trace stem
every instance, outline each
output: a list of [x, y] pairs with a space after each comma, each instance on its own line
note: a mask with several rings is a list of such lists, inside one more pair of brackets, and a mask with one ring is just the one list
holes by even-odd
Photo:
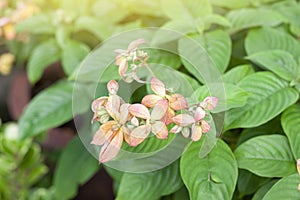
[[150, 72], [151, 76], [156, 78], [156, 77], [151, 69], [146, 62], [145, 64], [144, 62], [144, 65], [149, 72]]

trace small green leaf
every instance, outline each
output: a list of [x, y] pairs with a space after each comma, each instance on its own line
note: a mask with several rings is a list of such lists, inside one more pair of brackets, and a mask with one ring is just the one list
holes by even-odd
[[237, 84], [244, 78], [249, 75], [253, 74], [254, 72], [254, 71], [251, 65], [245, 64], [247, 65], [240, 65], [235, 67], [231, 69], [222, 76], [222, 80], [227, 83]]
[[248, 55], [251, 55], [262, 51], [275, 50], [283, 50], [288, 52], [293, 55], [294, 59], [297, 60], [300, 58], [300, 46], [299, 42], [290, 35], [282, 31], [270, 28], [265, 27], [260, 29], [251, 30], [248, 34], [245, 41], [245, 47]]
[[33, 51], [30, 57], [28, 62], [27, 69], [28, 77], [31, 83], [36, 83], [41, 77], [45, 68], [49, 66], [51, 64], [55, 62], [60, 61], [59, 60], [61, 56], [61, 51], [59, 47], [54, 39], [50, 39], [38, 45]]
[[272, 50], [268, 51], [265, 51], [256, 53], [246, 57], [255, 63], [273, 72], [283, 79], [290, 81], [294, 80], [295, 81], [299, 80], [300, 72], [300, 67], [299, 67], [291, 54], [285, 51], [281, 50]]
[[255, 137], [243, 143], [236, 149], [234, 153], [238, 163], [239, 168], [246, 169], [260, 176], [267, 177], [283, 177], [287, 176], [296, 172], [296, 166], [288, 141], [286, 137], [281, 135], [268, 135], [262, 136]]
[[230, 30], [230, 32], [236, 32], [245, 29], [258, 26], [275, 26], [283, 22], [284, 18], [279, 14], [276, 12], [272, 10], [265, 9], [259, 8], [261, 9], [254, 9], [249, 8], [245, 9], [235, 10], [229, 12], [227, 16], [227, 19], [231, 22], [232, 26]]
[[217, 144], [209, 154], [205, 157], [201, 159], [199, 157], [199, 151], [201, 147], [203, 140], [199, 140], [201, 141], [192, 143], [189, 147], [184, 153], [181, 159], [180, 167], [182, 178], [185, 184], [188, 189], [191, 200], [202, 199], [220, 200], [221, 199], [231, 199], [235, 186], [237, 179], [238, 171], [236, 162], [233, 154], [230, 149], [223, 141], [219, 140]]
[[125, 173], [122, 178], [116, 200], [138, 199], [149, 200], [157, 199], [162, 196], [170, 194], [181, 188], [183, 184], [180, 175], [179, 166], [179, 162], [177, 161], [164, 168], [157, 171], [140, 174], [129, 173]]
[[284, 199], [285, 200], [295, 200], [300, 198], [300, 192], [297, 188], [299, 183], [299, 176], [298, 174], [294, 174], [287, 177], [285, 177], [278, 181], [266, 194], [263, 199], [264, 200]]
[[239, 83], [239, 87], [240, 87], [250, 94], [248, 98], [247, 102], [245, 106], [241, 108], [237, 108], [229, 110], [226, 114], [225, 123], [225, 130], [241, 127], [248, 128], [258, 126], [265, 123], [273, 118], [279, 114], [288, 107], [294, 103], [298, 100], [299, 96], [298, 92], [294, 88], [289, 88], [289, 84], [272, 73], [268, 72], [258, 72], [245, 78]]
[[21, 137], [25, 138], [29, 137], [34, 136], [49, 128], [57, 126], [62, 124], [68, 121], [73, 117], [72, 110], [72, 99], [73, 83], [65, 81], [62, 81], [48, 88], [40, 93], [35, 97], [33, 99], [27, 107], [25, 111], [20, 119], [19, 123], [20, 133]]
[[291, 146], [291, 147], [295, 160], [300, 158], [300, 105], [298, 104], [297, 104], [290, 107], [282, 114], [281, 123], [285, 133], [286, 134]]
[[57, 199], [70, 199], [76, 195], [77, 191], [77, 187], [82, 184], [89, 180], [99, 169], [99, 165], [96, 160], [87, 150], [82, 143], [79, 137], [75, 136], [69, 143], [67, 147], [64, 150], [57, 164], [54, 176], [54, 183], [53, 181], [55, 191], [55, 195]]
[[71, 75], [80, 64], [83, 60], [88, 54], [90, 52], [90, 48], [86, 45], [85, 44], [74, 40], [69, 40], [65, 46], [64, 46], [62, 54], [62, 62], [63, 68], [66, 73], [66, 74]]

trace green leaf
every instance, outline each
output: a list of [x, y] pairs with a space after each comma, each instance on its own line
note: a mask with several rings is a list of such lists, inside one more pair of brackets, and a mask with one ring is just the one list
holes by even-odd
[[283, 177], [287, 176], [296, 172], [296, 166], [288, 141], [286, 137], [281, 135], [268, 135], [262, 136], [255, 137], [245, 142], [238, 146], [234, 153], [238, 163], [239, 168], [246, 169], [260, 176], [267, 177]]
[[160, 3], [164, 12], [170, 19], [175, 20], [191, 20], [196, 18], [203, 17], [207, 15], [212, 13], [212, 7], [210, 4], [209, 0], [201, 0], [197, 1], [189, 0], [165, 0]]
[[184, 35], [189, 33], [193, 33], [197, 32], [196, 26], [194, 21], [179, 20], [175, 20], [173, 21], [169, 21], [162, 25], [158, 31], [156, 32], [154, 37], [152, 43], [156, 45], [166, 43], [171, 41], [176, 40], [180, 38]]
[[280, 116], [279, 116], [262, 125], [251, 128], [244, 128], [240, 135], [240, 136], [237, 142], [237, 145], [239, 145], [244, 142], [251, 138], [262, 135], [279, 134], [283, 134], [283, 131], [281, 125]]
[[74, 31], [80, 31], [84, 30], [88, 31], [92, 33], [99, 39], [104, 39], [110, 36], [113, 31], [113, 27], [105, 24], [99, 23], [99, 19], [88, 16], [80, 16], [75, 22], [74, 27]]
[[237, 179], [238, 171], [236, 162], [233, 154], [230, 149], [223, 141], [219, 140], [217, 144], [211, 152], [204, 158], [200, 159], [199, 156], [199, 150], [202, 144], [203, 139], [198, 142], [192, 143], [189, 147], [184, 153], [181, 159], [180, 167], [182, 178], [185, 184], [188, 189], [191, 200], [200, 199], [209, 199], [213, 200], [226, 199], [231, 199], [235, 186]]
[[245, 9], [236, 10], [228, 12], [227, 18], [232, 25], [230, 32], [236, 32], [245, 29], [258, 26], [275, 26], [283, 22], [283, 18], [281, 15], [274, 11], [260, 8], [261, 9], [255, 9], [247, 8]]
[[50, 39], [40, 44], [33, 50], [32, 54], [29, 59], [28, 63], [27, 68], [28, 77], [31, 83], [36, 83], [41, 77], [45, 68], [49, 66], [51, 64], [55, 62], [59, 61], [61, 55], [61, 51], [59, 47], [54, 39]]
[[249, 1], [247, 0], [239, 1], [241, 0], [211, 0], [212, 4], [220, 7], [223, 7], [231, 9], [235, 9], [245, 7], [249, 5]]
[[294, 105], [289, 108], [282, 114], [281, 123], [285, 133], [286, 134], [291, 146], [292, 151], [295, 159], [299, 159], [300, 157], [300, 106], [299, 104], [295, 104], [297, 105]]
[[183, 184], [180, 175], [179, 166], [179, 162], [177, 161], [164, 168], [157, 171], [140, 174], [130, 173], [125, 173], [122, 178], [116, 200], [138, 199], [149, 200], [157, 199], [162, 196], [170, 194], [181, 188]]
[[69, 143], [63, 152], [57, 164], [54, 176], [54, 180], [53, 184], [54, 184], [55, 195], [57, 199], [70, 199], [76, 195], [77, 191], [77, 187], [82, 184], [89, 180], [99, 169], [99, 165], [96, 160], [85, 148], [81, 141], [79, 137], [75, 136]]
[[86, 45], [85, 44], [74, 40], [70, 40], [64, 47], [63, 49], [62, 56], [62, 62], [63, 68], [66, 73], [66, 74], [71, 75], [80, 64], [83, 60], [88, 54], [90, 52], [90, 48]]
[[179, 56], [171, 52], [166, 51], [159, 49], [153, 49], [149, 48], [151, 49], [145, 49], [145, 50], [149, 56], [149, 60], [148, 58], [147, 61], [148, 64], [153, 63], [160, 65], [160, 68], [165, 67], [170, 67], [174, 69], [178, 69], [181, 65], [181, 60]]
[[202, 86], [195, 91], [193, 95], [195, 96], [198, 101], [198, 102], [203, 101], [205, 97], [209, 96], [213, 96], [217, 97], [219, 101], [217, 107], [211, 112], [217, 113], [228, 110], [232, 108], [241, 107], [245, 105], [247, 101], [249, 94], [239, 87], [229, 83], [212, 83], [208, 86], [214, 88], [214, 90], [210, 90], [206, 85]]
[[246, 170], [240, 169], [239, 172], [238, 182], [237, 184], [238, 190], [241, 194], [246, 195], [252, 194], [253, 193], [258, 189], [265, 183], [270, 179], [260, 177]]
[[252, 199], [253, 200], [262, 200], [265, 195], [269, 190], [277, 181], [278, 180], [271, 180], [271, 181], [265, 184], [257, 190], [257, 191], [254, 195]]
[[254, 71], [251, 65], [245, 64], [247, 65], [240, 65], [235, 67], [231, 69], [222, 76], [222, 80], [227, 83], [237, 84], [244, 78], [249, 75], [253, 74], [254, 72]]
[[298, 19], [300, 11], [300, 4], [293, 0], [291, 1], [281, 1], [272, 5], [272, 9], [276, 10], [278, 12], [286, 18], [286, 21], [299, 27], [300, 26], [300, 22]]
[[[228, 65], [230, 59], [231, 51], [231, 41], [229, 35], [225, 32], [221, 30], [217, 30], [205, 34], [203, 35], [196, 34], [191, 36], [191, 40], [192, 39], [199, 43], [200, 48], [196, 50], [201, 52], [202, 50], [205, 55], [207, 53], [214, 63], [214, 65], [218, 68], [221, 73], [225, 71]], [[183, 62], [186, 68], [193, 74], [191, 68], [194, 68], [191, 66], [187, 66], [190, 65], [190, 64], [183, 60]], [[188, 51], [184, 49], [181, 49], [181, 42], [179, 42], [179, 51]]]
[[299, 176], [298, 174], [294, 174], [287, 177], [285, 177], [278, 181], [267, 193], [262, 200], [286, 199], [284, 200], [294, 200], [299, 199], [300, 195], [300, 191], [297, 188], [297, 187], [299, 183]]
[[51, 128], [62, 124], [73, 118], [72, 109], [72, 101], [73, 83], [65, 81], [61, 81], [43, 91], [36, 96], [32, 100], [25, 110], [19, 122], [20, 134], [22, 138], [34, 136], [50, 128]]
[[37, 14], [39, 15], [34, 15], [25, 19], [21, 20], [16, 26], [16, 31], [21, 32], [28, 32], [32, 34], [54, 34], [55, 30], [55, 28], [52, 24], [52, 20], [50, 15], [44, 14]]
[[283, 79], [290, 81], [294, 80], [295, 81], [299, 80], [300, 72], [300, 65], [299, 67], [291, 54], [285, 51], [279, 50], [271, 50], [269, 51], [265, 51], [256, 53], [251, 55], [246, 58], [249, 59], [255, 63], [273, 72]]
[[294, 59], [297, 60], [300, 58], [300, 45], [298, 41], [288, 34], [282, 31], [277, 30], [275, 29], [264, 27], [264, 28], [253, 30], [250, 31], [247, 36], [245, 42], [245, 47], [248, 55], [251, 55], [262, 51], [273, 50], [283, 50], [288, 52], [293, 55]]
[[241, 108], [237, 108], [230, 110], [226, 113], [225, 124], [225, 130], [241, 127], [248, 128], [258, 126], [265, 123], [273, 118], [279, 114], [288, 107], [297, 101], [299, 95], [295, 89], [289, 87], [287, 82], [279, 78], [272, 73], [268, 72], [258, 72], [245, 78], [239, 83], [239, 87], [240, 87], [250, 94], [248, 98], [247, 102], [245, 106]]

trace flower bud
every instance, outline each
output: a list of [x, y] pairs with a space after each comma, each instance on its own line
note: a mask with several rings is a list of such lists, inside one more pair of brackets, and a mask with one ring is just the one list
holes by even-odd
[[117, 93], [119, 88], [119, 87], [118, 83], [114, 80], [112, 80], [108, 82], [107, 87], [108, 90], [111, 95], [113, 95]]

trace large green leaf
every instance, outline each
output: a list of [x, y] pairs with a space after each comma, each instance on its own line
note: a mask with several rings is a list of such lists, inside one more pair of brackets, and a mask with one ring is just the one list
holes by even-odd
[[[185, 49], [184, 45], [181, 45], [184, 40], [179, 42], [179, 52], [188, 51], [197, 51], [201, 52], [205, 55], [206, 54], [211, 58], [214, 64], [218, 69], [221, 73], [225, 71], [228, 65], [230, 59], [231, 51], [231, 41], [229, 35], [225, 32], [220, 30], [216, 30], [205, 34], [203, 35], [195, 34], [191, 36], [191, 40], [192, 39], [199, 44], [200, 48], [196, 49], [197, 50], [189, 49]], [[197, 74], [198, 73], [194, 73], [195, 69], [188, 60], [183, 59], [183, 62], [186, 68], [193, 74]], [[199, 80], [203, 82], [202, 78], [200, 76]], [[205, 60], [199, 60], [201, 61], [199, 62], [203, 61]], [[206, 58], [201, 58], [204, 59]], [[204, 66], [207, 67], [209, 66]]]
[[72, 110], [72, 99], [73, 83], [65, 81], [62, 81], [48, 88], [40, 93], [35, 97], [33, 99], [27, 107], [25, 111], [20, 119], [19, 124], [21, 133], [20, 133], [23, 138], [30, 137], [36, 135], [49, 128], [57, 126], [62, 124], [68, 121], [73, 117]]
[[286, 137], [281, 135], [268, 135], [262, 136], [255, 137], [243, 143], [236, 149], [234, 153], [238, 163], [239, 168], [246, 169], [260, 176], [267, 177], [282, 177], [287, 176], [296, 172], [296, 166], [288, 141]]
[[59, 60], [61, 56], [61, 51], [58, 45], [54, 39], [49, 39], [42, 43], [37, 46], [32, 53], [30, 57], [28, 62], [27, 69], [28, 77], [31, 83], [36, 83], [41, 77], [45, 68], [49, 66], [51, 64]]
[[300, 67], [296, 62], [291, 54], [285, 51], [281, 50], [271, 50], [269, 51], [264, 51], [253, 54], [247, 57], [249, 59], [255, 63], [273, 72], [283, 79], [290, 81], [296, 81], [299, 79], [300, 75]]
[[287, 177], [285, 177], [278, 181], [266, 194], [263, 199], [264, 200], [284, 199], [285, 200], [295, 200], [300, 198], [300, 192], [297, 188], [297, 187], [299, 183], [299, 176], [298, 174], [294, 174]]
[[298, 92], [294, 89], [289, 87], [289, 83], [279, 78], [271, 72], [258, 72], [243, 79], [239, 84], [240, 87], [250, 94], [248, 98], [247, 102], [245, 106], [241, 108], [237, 108], [230, 110], [226, 113], [225, 124], [225, 129], [228, 130], [228, 129], [241, 127], [248, 128], [258, 126], [265, 123], [273, 118], [279, 114], [288, 107], [294, 103], [298, 100], [299, 96]]
[[180, 188], [183, 184], [180, 175], [179, 166], [179, 162], [177, 161], [164, 168], [157, 171], [139, 174], [129, 173], [125, 173], [122, 178], [119, 188], [116, 200], [138, 199], [149, 200], [157, 199], [161, 196], [170, 194], [174, 192]]
[[298, 60], [300, 57], [300, 45], [298, 41], [288, 34], [282, 31], [270, 28], [264, 27], [264, 28], [252, 30], [248, 34], [245, 41], [245, 47], [248, 55], [251, 55], [262, 51], [273, 50], [283, 50], [288, 52], [294, 56], [295, 60]]
[[227, 83], [237, 84], [244, 78], [249, 75], [253, 74], [254, 72], [254, 71], [251, 65], [245, 64], [247, 65], [240, 65], [235, 67], [231, 69], [222, 76], [222, 80]]
[[279, 2], [272, 5], [272, 9], [274, 9], [277, 11], [286, 18], [288, 22], [297, 26], [300, 27], [300, 22], [298, 19], [300, 11], [300, 4], [293, 0], [289, 1], [279, 1]]
[[148, 64], [153, 63], [160, 65], [160, 68], [165, 67], [170, 67], [174, 69], [178, 69], [180, 67], [181, 63], [180, 57], [177, 55], [173, 53], [166, 51], [165, 51], [158, 49], [153, 49], [149, 48], [151, 49], [145, 49], [145, 50], [149, 56], [150, 55], [148, 60], [147, 61]]
[[241, 107], [245, 105], [247, 101], [248, 95], [249, 94], [239, 87], [229, 83], [214, 83], [209, 86], [216, 88], [216, 89], [210, 92], [210, 90], [206, 85], [202, 86], [195, 91], [193, 95], [197, 98], [198, 102], [203, 101], [205, 97], [209, 96], [213, 96], [217, 97], [219, 101], [217, 107], [212, 111], [217, 113], [220, 112], [228, 110], [232, 108]]
[[283, 22], [283, 18], [280, 14], [275, 11], [266, 9], [259, 8], [259, 9], [246, 8], [246, 9], [235, 10], [228, 13], [227, 18], [231, 23], [232, 25], [230, 32], [234, 32], [242, 30], [248, 28], [259, 26], [275, 26]]
[[57, 199], [69, 199], [75, 196], [77, 192], [77, 187], [82, 184], [89, 180], [97, 171], [99, 169], [99, 165], [97, 161], [85, 148], [81, 141], [79, 137], [75, 136], [69, 143], [67, 147], [64, 150], [57, 164], [54, 176], [54, 180], [53, 184], [54, 184], [55, 195]]
[[70, 40], [64, 47], [63, 49], [62, 56], [62, 60], [63, 68], [66, 74], [71, 75], [79, 65], [85, 57], [89, 53], [90, 49], [88, 46], [83, 43], [74, 40]]
[[202, 139], [201, 141], [192, 143], [183, 155], [180, 163], [180, 167], [182, 178], [187, 188], [188, 188], [191, 200], [202, 199], [208, 199], [215, 200], [224, 199], [231, 199], [236, 184], [238, 171], [236, 162], [233, 154], [228, 146], [222, 141], [218, 140], [217, 144], [211, 152], [205, 157], [201, 159], [199, 157], [199, 151], [202, 144]]
[[293, 154], [295, 159], [299, 159], [300, 157], [300, 105], [298, 104], [296, 104], [287, 109], [282, 115], [282, 121], [281, 121], [284, 131], [287, 136], [290, 143]]

